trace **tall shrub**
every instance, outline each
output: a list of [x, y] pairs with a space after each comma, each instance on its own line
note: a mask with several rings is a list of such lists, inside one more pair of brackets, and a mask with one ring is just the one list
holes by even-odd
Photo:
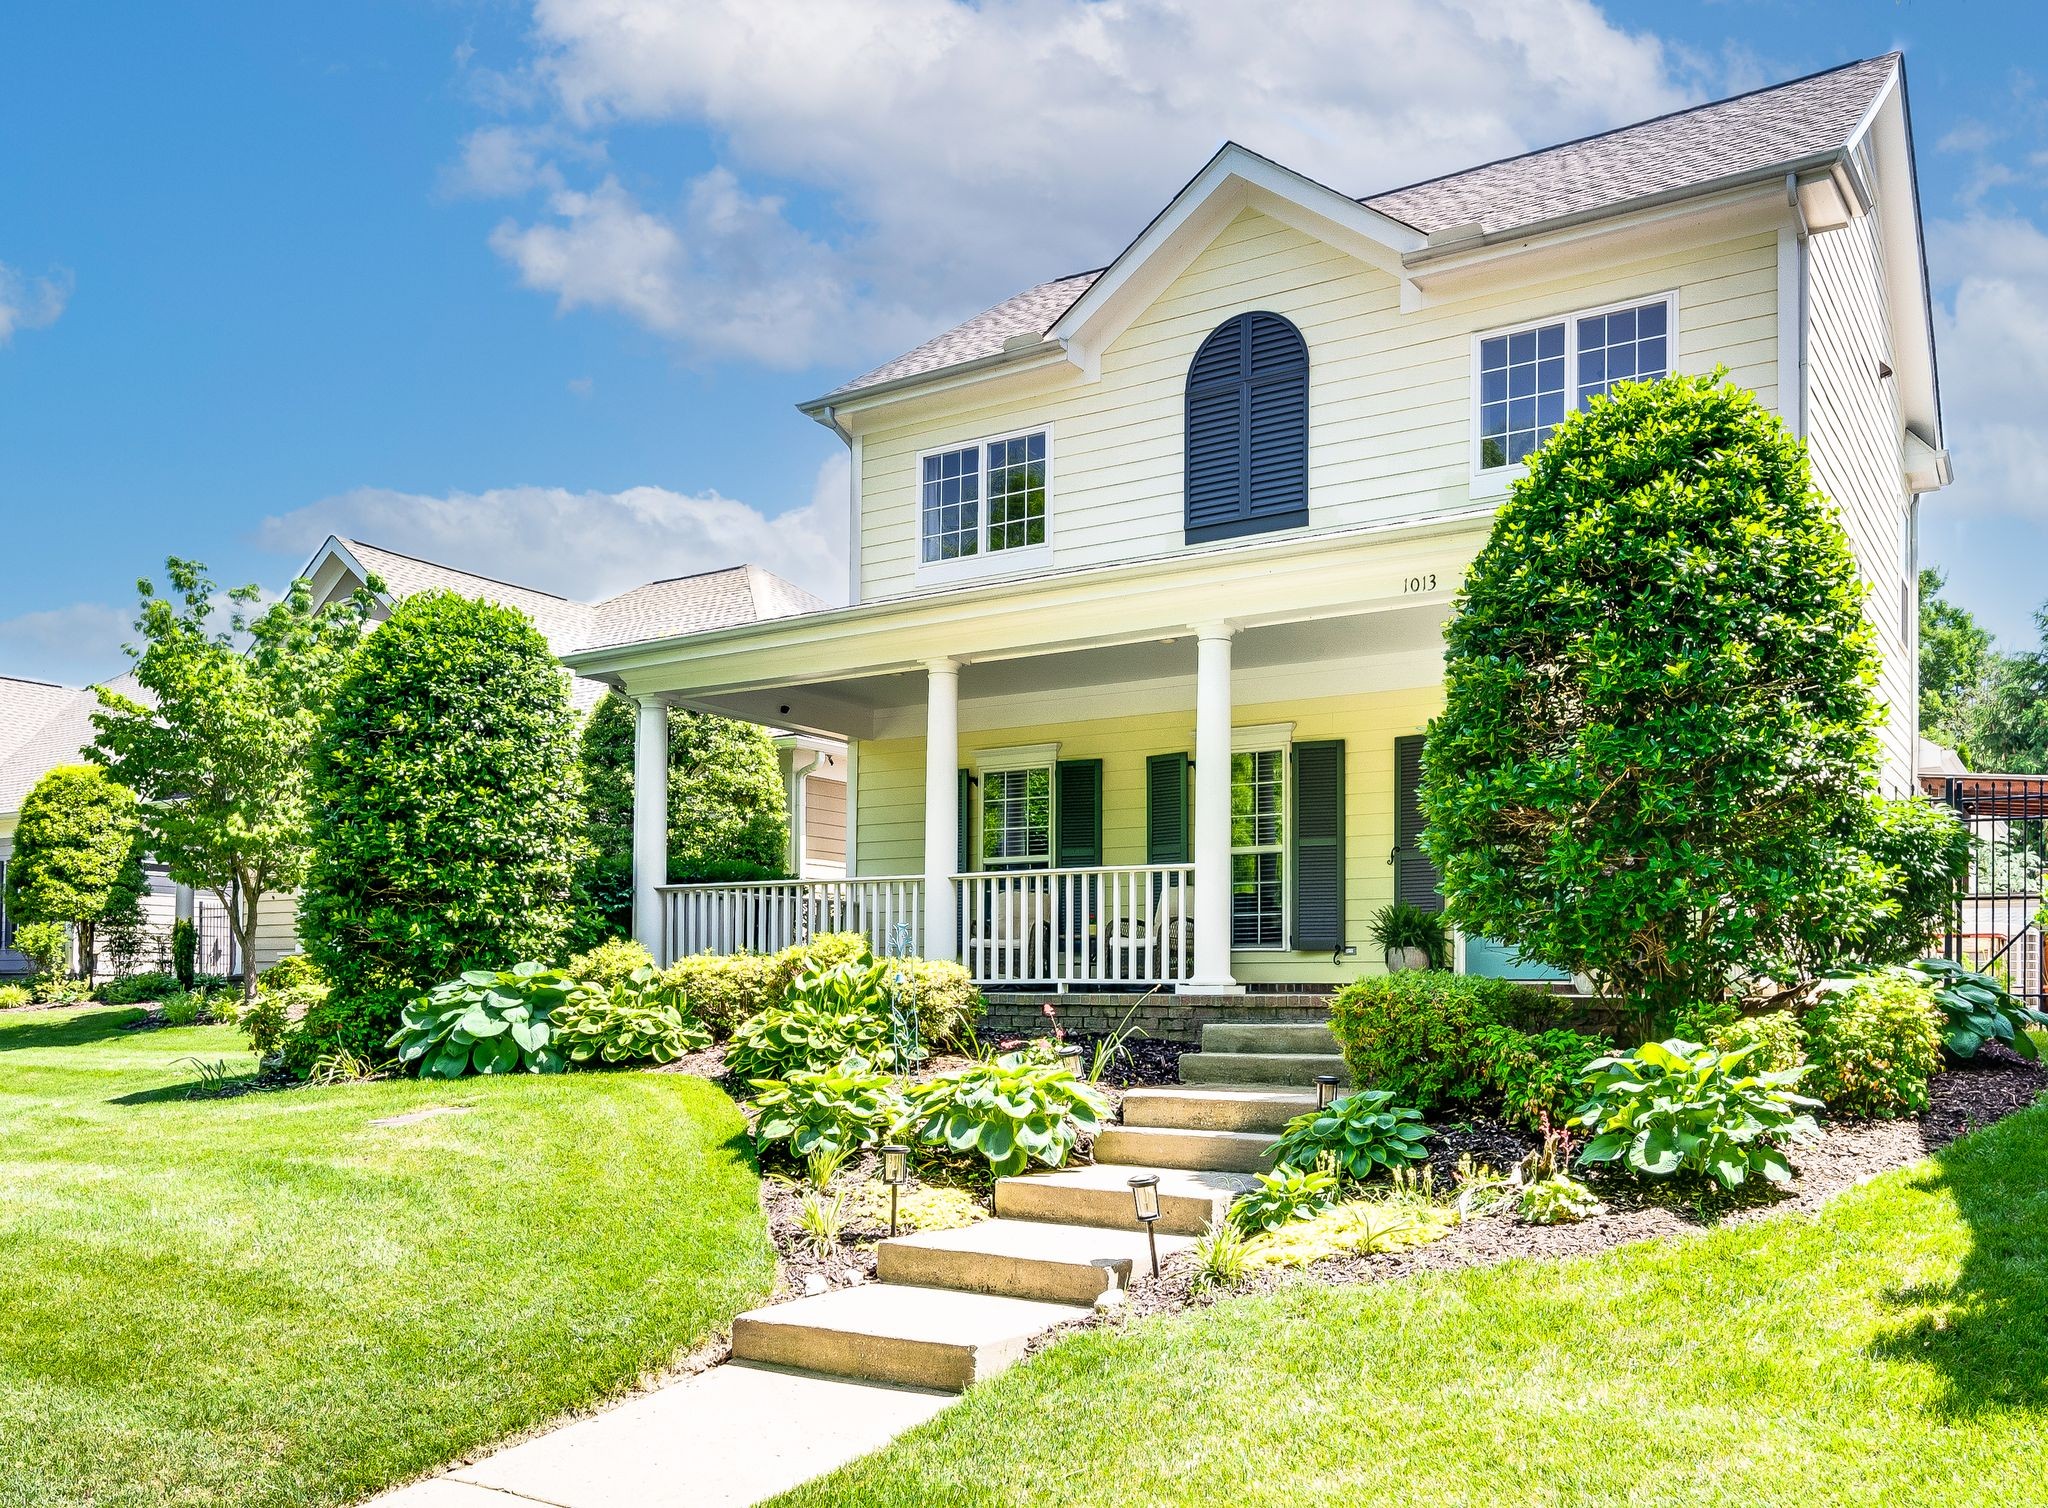
[[380, 1053], [406, 1002], [469, 968], [507, 969], [519, 960], [556, 958], [568, 928], [571, 879], [581, 832], [574, 727], [564, 676], [536, 628], [513, 610], [443, 592], [406, 598], [364, 645], [340, 683], [312, 751], [313, 854], [298, 920], [306, 953], [333, 989], [308, 1020], [308, 1032], [361, 1053]]
[[22, 922], [65, 923], [75, 927], [82, 967], [91, 975], [99, 925], [139, 920], [139, 900], [145, 889], [137, 847], [138, 821], [136, 796], [96, 764], [73, 764], [47, 770], [23, 800], [7, 871], [7, 908]]
[[1623, 384], [1559, 426], [1513, 489], [1467, 578], [1447, 638], [1445, 711], [1430, 727], [1421, 792], [1425, 850], [1442, 871], [1451, 916], [1465, 931], [1506, 940], [1529, 959], [1584, 974], [1665, 1020], [1689, 1003], [1719, 995], [1738, 968], [1781, 946], [1795, 912], [1839, 920], [1855, 898], [1838, 858], [1855, 834], [1874, 779], [1876, 661], [1850, 548], [1832, 507], [1813, 489], [1803, 446], [1752, 396], [1716, 376]]
[[[675, 708], [669, 714], [668, 880], [673, 883], [772, 878], [784, 875], [789, 834], [786, 796], [772, 737], [760, 726]], [[608, 694], [592, 712], [580, 746], [591, 849], [579, 875], [579, 890], [596, 923], [585, 934], [622, 933], [630, 927], [634, 750], [637, 709], [631, 698]]]

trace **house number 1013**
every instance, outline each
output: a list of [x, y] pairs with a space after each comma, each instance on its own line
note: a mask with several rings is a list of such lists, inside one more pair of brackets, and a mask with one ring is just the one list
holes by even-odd
[[1404, 594], [1433, 592], [1437, 589], [1438, 579], [1435, 573], [1420, 574], [1404, 577], [1403, 588]]

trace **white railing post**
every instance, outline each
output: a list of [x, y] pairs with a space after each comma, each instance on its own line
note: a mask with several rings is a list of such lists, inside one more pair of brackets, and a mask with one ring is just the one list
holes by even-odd
[[669, 728], [667, 707], [656, 697], [639, 697], [636, 717], [633, 798], [633, 935], [663, 966], [671, 961], [659, 889], [667, 883], [667, 829], [669, 786]]
[[1231, 878], [1232, 626], [1215, 624], [1199, 627], [1195, 755], [1193, 979], [1180, 986], [1190, 992], [1236, 993], [1240, 990], [1231, 974]]

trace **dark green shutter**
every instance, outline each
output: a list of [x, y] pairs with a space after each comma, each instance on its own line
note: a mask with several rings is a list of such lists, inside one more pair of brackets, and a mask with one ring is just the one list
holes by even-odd
[[1398, 902], [1431, 911], [1443, 911], [1439, 873], [1417, 846], [1424, 826], [1418, 799], [1425, 739], [1421, 734], [1395, 738], [1395, 845], [1393, 854], [1395, 870], [1395, 898]]
[[1301, 951], [1333, 951], [1345, 942], [1344, 830], [1345, 826], [1344, 742], [1334, 740], [1299, 743], [1293, 747], [1293, 822], [1294, 948]]
[[1191, 799], [1190, 760], [1184, 752], [1148, 756], [1146, 770], [1147, 832], [1147, 864], [1183, 864], [1191, 861]]
[[1060, 761], [1055, 770], [1055, 868], [1097, 867], [1103, 863], [1103, 761], [1095, 759]]
[[957, 873], [971, 873], [971, 824], [973, 820], [973, 778], [970, 770], [963, 768], [958, 771], [959, 790], [957, 834]]

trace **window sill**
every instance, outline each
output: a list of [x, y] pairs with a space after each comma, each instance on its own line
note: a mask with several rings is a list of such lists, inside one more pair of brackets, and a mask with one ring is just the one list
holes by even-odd
[[933, 562], [918, 561], [913, 576], [918, 585], [934, 585], [979, 580], [1014, 575], [1050, 568], [1053, 562], [1052, 547], [1048, 544]]
[[1303, 508], [1285, 513], [1234, 519], [1221, 523], [1185, 528], [1184, 543], [1192, 545], [1307, 527], [1309, 520], [1308, 510]]

